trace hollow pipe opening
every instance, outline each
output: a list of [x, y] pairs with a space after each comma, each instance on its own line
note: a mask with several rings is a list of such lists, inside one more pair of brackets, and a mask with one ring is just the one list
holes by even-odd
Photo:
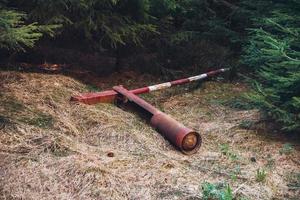
[[196, 152], [200, 147], [202, 142], [202, 139], [199, 133], [193, 131], [185, 135], [182, 141], [181, 148], [182, 146], [182, 152], [185, 154], [192, 154]]
[[186, 127], [182, 124], [171, 117], [165, 114], [165, 113], [160, 112], [158, 113], [153, 115], [150, 122], [152, 126], [166, 138], [174, 145], [179, 149], [185, 154], [189, 155], [195, 153], [200, 148], [202, 140], [200, 134], [197, 132], [191, 129]]

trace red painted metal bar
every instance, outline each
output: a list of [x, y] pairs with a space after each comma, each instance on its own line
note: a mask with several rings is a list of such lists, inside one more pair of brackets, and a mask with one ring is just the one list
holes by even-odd
[[[176, 80], [169, 82], [159, 84], [141, 88], [135, 89], [130, 91], [134, 94], [140, 94], [147, 93], [152, 91], [164, 89], [172, 86], [179, 85], [187, 83], [204, 79], [208, 77], [211, 77], [229, 70], [228, 68], [222, 68], [224, 69], [219, 69], [195, 76], [183, 79]], [[115, 99], [117, 94], [114, 90], [110, 90], [106, 91], [93, 93], [87, 93], [71, 97], [71, 101], [75, 101], [80, 102], [87, 104], [106, 103], [110, 103], [114, 102]]]
[[122, 95], [127, 98], [125, 98], [124, 97], [123, 102], [127, 102], [128, 101], [133, 102], [137, 105], [141, 107], [146, 111], [152, 114], [153, 115], [160, 112], [160, 111], [150, 104], [130, 91], [129, 91], [121, 86], [114, 86], [113, 88], [117, 93]]
[[175, 146], [185, 154], [192, 154], [196, 152], [200, 148], [202, 140], [200, 134], [193, 130], [186, 127], [182, 124], [178, 122], [168, 115], [162, 112], [141, 98], [136, 95], [132, 92], [120, 86], [116, 86], [112, 88], [118, 93], [118, 96], [121, 95], [121, 101], [117, 101], [123, 103], [131, 102], [143, 109], [146, 113], [147, 112], [151, 114], [150, 124], [160, 133]]

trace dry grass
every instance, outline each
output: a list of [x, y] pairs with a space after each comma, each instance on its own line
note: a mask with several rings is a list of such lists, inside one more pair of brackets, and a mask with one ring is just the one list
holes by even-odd
[[[144, 97], [185, 124], [200, 131], [203, 136], [203, 146], [199, 152], [191, 156], [186, 156], [177, 151], [157, 133], [136, 115], [111, 105], [104, 104], [93, 106], [69, 104], [70, 95], [88, 90], [86, 86], [71, 78], [60, 75], [47, 75], [31, 73], [24, 74], [16, 72], [1, 72], [0, 77], [1, 92], [0, 97], [0, 199], [201, 199], [201, 183], [207, 181], [216, 183], [223, 181], [229, 183], [233, 189], [236, 198], [244, 197], [249, 199], [296, 198], [299, 193], [299, 187], [290, 187], [290, 183], [295, 183], [295, 175], [300, 173], [300, 153], [299, 144], [295, 143], [293, 151], [287, 155], [278, 152], [287, 141], [284, 137], [269, 135], [265, 132], [240, 128], [240, 124], [244, 121], [257, 122], [261, 118], [256, 110], [240, 111], [223, 106], [219, 101], [233, 98], [247, 89], [242, 85], [207, 81], [201, 88], [187, 92], [185, 87], [171, 89], [167, 91], [149, 94]], [[256, 182], [256, 170], [262, 168], [266, 169], [267, 175], [266, 181], [262, 183]], [[138, 82], [128, 81], [125, 85], [134, 86], [143, 81], [143, 85], [149, 82], [154, 82], [150, 76], [140, 76]], [[98, 84], [101, 88], [110, 87], [115, 82], [108, 82], [108, 78], [103, 81], [100, 79]], [[222, 152], [219, 145], [227, 145], [228, 149]], [[121, 83], [124, 79], [112, 79]]]

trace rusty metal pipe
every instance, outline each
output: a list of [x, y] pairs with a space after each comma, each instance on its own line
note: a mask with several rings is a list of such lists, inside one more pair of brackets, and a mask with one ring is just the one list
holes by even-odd
[[200, 148], [202, 140], [201, 135], [197, 132], [191, 129], [186, 127], [181, 123], [180, 123], [168, 115], [162, 112], [141, 98], [121, 86], [116, 86], [112, 88], [121, 96], [117, 101], [123, 103], [131, 102], [143, 109], [146, 113], [147, 112], [151, 114], [150, 123], [152, 127], [153, 127], [160, 133], [169, 141], [176, 147], [185, 154], [192, 154], [196, 152]]
[[[209, 77], [212, 77], [218, 74], [225, 72], [229, 70], [229, 68], [223, 68], [216, 70], [212, 71], [195, 76], [163, 83], [158, 84], [135, 89], [130, 91], [135, 94], [141, 94], [150, 92], [167, 88], [178, 85], [180, 85], [188, 83], [205, 79]], [[106, 91], [90, 93], [87, 93], [71, 97], [71, 101], [80, 102], [87, 104], [106, 103], [113, 103], [117, 94], [114, 90], [108, 90]]]
[[150, 123], [152, 126], [175, 146], [185, 154], [189, 155], [194, 153], [200, 148], [202, 141], [202, 139], [199, 133], [191, 129], [186, 127], [168, 115], [164, 113], [160, 112], [162, 113], [156, 113], [156, 114], [152, 116]]

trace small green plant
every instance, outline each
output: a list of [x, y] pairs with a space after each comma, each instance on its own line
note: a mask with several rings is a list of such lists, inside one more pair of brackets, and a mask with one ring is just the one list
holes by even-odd
[[228, 144], [221, 144], [220, 146], [220, 150], [222, 154], [227, 156], [227, 158], [228, 156], [230, 160], [238, 160], [238, 156], [232, 151], [230, 149]]
[[229, 156], [229, 158], [231, 161], [235, 161], [239, 159], [238, 155], [232, 152], [231, 152]]
[[265, 182], [267, 174], [265, 170], [263, 169], [257, 169], [256, 174], [256, 181], [259, 182]]
[[283, 155], [281, 154], [290, 155], [294, 150], [294, 148], [292, 144], [288, 143], [284, 144], [283, 146], [279, 151], [280, 154]]
[[223, 155], [227, 155], [229, 152], [229, 145], [227, 144], [221, 144], [220, 146], [220, 150]]
[[203, 195], [203, 199], [206, 200], [231, 200], [233, 199], [233, 195], [231, 187], [227, 184], [221, 183], [217, 184], [213, 184], [208, 182], [204, 182], [202, 185]]

